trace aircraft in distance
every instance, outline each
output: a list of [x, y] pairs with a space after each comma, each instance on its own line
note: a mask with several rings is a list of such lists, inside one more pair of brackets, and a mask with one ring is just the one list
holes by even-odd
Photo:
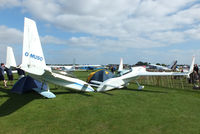
[[144, 86], [141, 86], [137, 81], [138, 78], [142, 76], [188, 76], [188, 78], [191, 72], [192, 74], [194, 65], [195, 59], [195, 57], [193, 57], [192, 62], [190, 67], [189, 72], [186, 73], [182, 72], [147, 72], [145, 67], [138, 66], [140, 67], [132, 67], [131, 69], [124, 71], [123, 69], [118, 75], [118, 76], [110, 78], [102, 82], [100, 81], [94, 81], [96, 80], [90, 81], [98, 85], [97, 90], [99, 92], [101, 92], [111, 90], [117, 88], [121, 88], [126, 87], [129, 83], [131, 81], [135, 80], [138, 86], [139, 91], [140, 90], [144, 88]]
[[[30, 19], [26, 18], [24, 20], [24, 31], [23, 48], [22, 59], [22, 63], [19, 67], [26, 72], [32, 77], [37, 80], [40, 81], [45, 84], [50, 83], [61, 86], [80, 91], [93, 92], [94, 90], [89, 84], [79, 79], [66, 76], [56, 73], [52, 72], [51, 68], [47, 66], [46, 65], [40, 40], [37, 29], [36, 22]], [[48, 86], [48, 90], [40, 89], [34, 89], [35, 91], [44, 96], [48, 98], [52, 98], [56, 97], [53, 93], [49, 91], [49, 87]]]
[[50, 65], [52, 64], [47, 65], [47, 66], [51, 67], [52, 71], [55, 72], [65, 75], [71, 74], [70, 75], [72, 74], [70, 73], [75, 71], [75, 59], [73, 59], [73, 65], [58, 65], [60, 64]]
[[93, 70], [105, 69], [106, 68], [101, 65], [90, 65], [84, 64], [86, 65], [77, 65], [76, 68], [81, 71], [82, 69], [82, 71]]
[[171, 71], [176, 69], [177, 64], [177, 60], [173, 61], [169, 66], [163, 66], [154, 64], [150, 64], [148, 65], [148, 69], [156, 69], [160, 71]]
[[58, 73], [63, 75], [72, 76], [73, 76], [72, 72], [73, 72], [76, 70], [72, 67], [74, 66], [65, 66], [59, 65], [61, 66], [57, 65], [46, 65], [51, 68], [52, 72]]

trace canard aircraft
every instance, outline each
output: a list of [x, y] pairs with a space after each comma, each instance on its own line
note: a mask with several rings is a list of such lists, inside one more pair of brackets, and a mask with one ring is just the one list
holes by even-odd
[[[40, 81], [45, 84], [50, 83], [64, 87], [80, 91], [93, 92], [94, 90], [89, 84], [79, 79], [66, 76], [56, 73], [52, 72], [51, 68], [47, 66], [46, 65], [44, 56], [40, 40], [37, 29], [36, 22], [30, 19], [26, 18], [24, 20], [24, 29], [23, 48], [22, 59], [22, 63], [19, 67], [26, 72], [32, 77], [37, 80]], [[53, 93], [48, 90], [40, 89], [34, 89], [35, 91], [44, 96], [48, 98], [54, 98], [55, 96]]]
[[195, 56], [194, 58], [193, 56], [191, 65], [189, 70], [190, 71], [186, 73], [180, 72], [152, 72], [146, 71], [146, 68], [144, 67], [139, 66], [137, 67], [132, 67], [132, 68], [128, 70], [124, 70], [123, 67], [123, 60], [121, 59], [119, 67], [119, 72], [118, 76], [108, 79], [102, 82], [98, 81], [91, 81], [96, 84], [97, 90], [98, 92], [102, 92], [110, 90], [117, 88], [121, 88], [126, 87], [129, 83], [129, 82], [134, 80], [137, 84], [138, 85], [138, 89], [140, 90], [144, 88], [144, 86], [141, 86], [137, 81], [138, 78], [142, 76], [185, 76], [189, 77], [190, 73], [194, 72], [193, 71], [194, 64], [195, 60]]

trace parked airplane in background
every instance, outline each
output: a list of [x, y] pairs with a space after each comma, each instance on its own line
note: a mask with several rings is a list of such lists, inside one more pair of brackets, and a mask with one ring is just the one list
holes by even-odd
[[130, 70], [126, 71], [121, 70], [121, 71], [120, 75], [116, 77], [110, 78], [102, 82], [101, 81], [97, 81], [93, 80], [92, 82], [96, 84], [97, 85], [99, 85], [97, 89], [98, 92], [106, 91], [111, 90], [117, 88], [121, 88], [126, 87], [129, 83], [130, 81], [135, 80], [138, 86], [139, 91], [140, 90], [144, 88], [144, 86], [141, 86], [137, 81], [138, 78], [142, 76], [188, 76], [189, 78], [189, 74], [193, 72], [194, 63], [195, 61], [195, 57], [193, 57], [192, 62], [190, 67], [189, 72], [185, 73], [177, 72], [148, 72], [145, 67], [132, 67]]
[[[22, 59], [22, 63], [20, 66], [25, 72], [29, 73], [30, 76], [37, 80], [41, 81], [41, 82], [46, 84], [48, 83], [52, 83], [61, 86], [80, 91], [93, 92], [94, 90], [89, 84], [83, 81], [76, 78], [73, 78], [56, 73], [52, 72], [51, 68], [47, 66], [46, 65], [40, 40], [38, 33], [37, 28], [35, 21], [31, 20], [32, 19], [25, 18], [24, 23], [24, 31], [23, 48]], [[56, 96], [48, 90], [40, 89], [34, 89], [35, 91], [44, 96], [48, 98], [53, 98]]]
[[64, 66], [60, 65], [62, 66], [56, 65], [46, 65], [51, 68], [52, 72], [58, 73], [64, 75], [72, 76], [72, 72], [76, 70], [75, 69], [73, 66]]
[[94, 70], [104, 69], [106, 68], [101, 65], [89, 65], [91, 64], [87, 65], [88, 64], [84, 65], [78, 65], [76, 66], [77, 70], [81, 70], [79, 71], [83, 70], [81, 71]]
[[167, 66], [163, 66], [154, 64], [150, 64], [148, 65], [148, 69], [156, 69], [160, 71], [168, 71], [175, 70], [176, 69], [177, 61], [176, 59], [175, 61], [173, 61], [171, 65]]
[[68, 66], [62, 65], [47, 65], [53, 69], [51, 70], [56, 70], [60, 73], [63, 74], [67, 74], [68, 72], [79, 71], [95, 70], [101, 69], [105, 69], [105, 67], [101, 65], [80, 65], [82, 64], [75, 65], [75, 62], [72, 66], [68, 65], [70, 66], [66, 65]]

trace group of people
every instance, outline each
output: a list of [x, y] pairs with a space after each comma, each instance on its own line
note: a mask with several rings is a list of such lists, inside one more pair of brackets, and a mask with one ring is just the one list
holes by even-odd
[[[9, 83], [9, 85], [12, 86], [13, 84], [13, 78], [14, 80], [13, 75], [11, 68], [7, 68], [4, 63], [1, 63], [0, 70], [0, 81], [3, 81], [3, 86], [5, 87], [9, 86], [7, 84], [8, 81]], [[25, 72], [19, 68], [16, 68], [17, 72], [19, 76], [19, 78], [21, 78], [25, 76]], [[6, 72], [7, 76], [7, 80], [5, 79], [4, 72]]]
[[0, 70], [0, 80], [3, 81], [4, 87], [7, 87], [7, 81], [4, 76], [4, 70], [6, 72], [8, 80], [10, 83], [10, 85], [13, 85], [13, 77], [12, 70], [9, 68], [5, 67], [5, 64], [3, 63], [1, 63]]

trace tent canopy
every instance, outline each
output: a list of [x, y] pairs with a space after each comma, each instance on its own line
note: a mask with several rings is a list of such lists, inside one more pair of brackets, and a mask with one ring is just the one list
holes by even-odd
[[[40, 82], [36, 80], [29, 76], [26, 76], [22, 78], [17, 81], [12, 88], [11, 91], [12, 92], [20, 94], [34, 90], [32, 89], [34, 88], [42, 88], [42, 82]], [[47, 91], [47, 86], [46, 84], [43, 84], [43, 90], [44, 90], [46, 89]]]

